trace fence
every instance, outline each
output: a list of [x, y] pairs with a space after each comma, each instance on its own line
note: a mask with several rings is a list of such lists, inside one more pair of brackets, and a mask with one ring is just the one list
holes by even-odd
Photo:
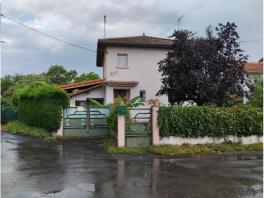
[[14, 108], [3, 106], [1, 106], [1, 123], [4, 124], [5, 124], [10, 121], [17, 119], [18, 115], [17, 117], [17, 113], [14, 109]]

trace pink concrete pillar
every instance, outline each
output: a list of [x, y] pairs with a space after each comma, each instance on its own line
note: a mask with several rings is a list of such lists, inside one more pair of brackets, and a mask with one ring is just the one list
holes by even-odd
[[123, 115], [118, 115], [118, 139], [117, 141], [118, 147], [124, 147], [125, 145], [125, 116]]
[[159, 107], [157, 106], [152, 106], [152, 144], [155, 145], [159, 145], [159, 137], [160, 139], [159, 134], [158, 119], [158, 115]]

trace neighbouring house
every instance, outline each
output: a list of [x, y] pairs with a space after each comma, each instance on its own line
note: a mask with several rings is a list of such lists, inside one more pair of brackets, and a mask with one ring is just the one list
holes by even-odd
[[245, 69], [251, 79], [253, 83], [258, 80], [263, 79], [263, 61], [259, 62], [247, 62], [245, 65]]
[[[87, 81], [87, 82], [76, 83], [60, 86], [69, 93], [71, 99], [69, 104], [73, 107], [78, 106], [86, 106], [89, 102], [89, 97], [103, 104], [112, 103], [117, 96], [125, 96], [131, 98], [139, 96], [146, 100], [156, 97], [164, 104], [168, 104], [168, 97], [165, 95], [157, 97], [156, 94], [161, 86], [161, 75], [158, 71], [158, 62], [166, 57], [168, 51], [173, 43], [173, 40], [169, 39], [146, 36], [144, 34], [140, 36], [112, 38], [98, 39], [97, 50], [96, 65], [103, 68], [103, 79]], [[245, 68], [249, 75], [255, 79], [262, 76], [262, 67], [263, 63], [254, 63], [250, 62], [246, 64]]]

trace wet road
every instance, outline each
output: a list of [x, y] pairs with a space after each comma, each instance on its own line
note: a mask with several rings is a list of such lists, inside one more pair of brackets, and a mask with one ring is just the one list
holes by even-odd
[[106, 154], [103, 149], [98, 146], [98, 141], [95, 140], [63, 143], [49, 143], [26, 137], [18, 136], [2, 132], [2, 153], [1, 157], [2, 161], [2, 198], [56, 197], [71, 198], [92, 197], [121, 198], [125, 197], [132, 198], [159, 197], [163, 198], [186, 197], [262, 197], [263, 184], [262, 175], [262, 152], [218, 155], [202, 155], [174, 157], [161, 156], [145, 154], [143, 155], [111, 155]]

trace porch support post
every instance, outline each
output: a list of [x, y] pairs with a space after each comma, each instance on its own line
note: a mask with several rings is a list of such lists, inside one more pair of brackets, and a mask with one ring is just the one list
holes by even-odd
[[123, 115], [118, 115], [118, 139], [117, 141], [118, 147], [124, 147], [125, 145], [125, 116]]
[[63, 122], [64, 124], [63, 119], [64, 119], [63, 110], [62, 111], [62, 115], [60, 127], [57, 131], [56, 134], [56, 136], [63, 136]]
[[160, 139], [159, 134], [158, 119], [158, 117], [159, 107], [157, 106], [152, 106], [152, 117], [151, 115], [152, 119], [152, 145], [159, 145], [159, 137]]

